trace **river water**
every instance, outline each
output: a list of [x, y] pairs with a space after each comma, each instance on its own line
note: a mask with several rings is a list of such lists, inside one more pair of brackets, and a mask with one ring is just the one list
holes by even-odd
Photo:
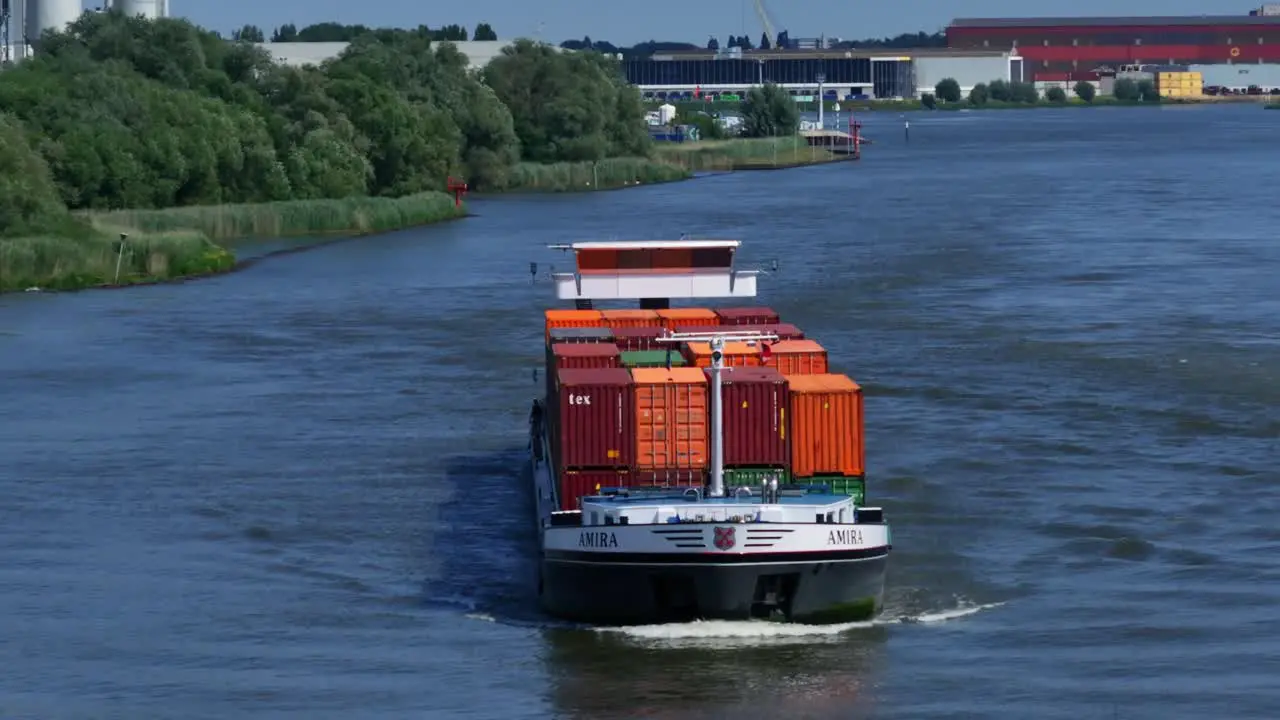
[[[402, 718], [849, 717], [1223, 718], [1280, 716], [1280, 494], [1280, 246], [1276, 242], [1274, 118], [1252, 107], [915, 114], [907, 143], [899, 116], [868, 116], [872, 145], [862, 163], [712, 177], [680, 184], [578, 196], [475, 199], [472, 219], [270, 258], [234, 275], [181, 284], [116, 291], [0, 296], [0, 715], [7, 718], [214, 717]], [[533, 534], [519, 469], [549, 284], [531, 285], [528, 262], [565, 263], [544, 244], [585, 239], [673, 237], [681, 233], [744, 239], [747, 260], [779, 263], [761, 298], [822, 342], [867, 389], [869, 493], [896, 522], [888, 607], [877, 623], [829, 628], [715, 622], [601, 631], [561, 627], [539, 618], [532, 593]]]

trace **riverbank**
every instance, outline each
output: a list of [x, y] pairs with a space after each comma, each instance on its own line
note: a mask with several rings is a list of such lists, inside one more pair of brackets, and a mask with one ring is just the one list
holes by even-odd
[[62, 291], [166, 282], [227, 272], [238, 266], [234, 253], [220, 243], [243, 238], [296, 237], [369, 234], [429, 224], [464, 216], [465, 208], [456, 208], [451, 196], [435, 192], [396, 198], [370, 197], [159, 209], [74, 213], [75, 223], [62, 234], [0, 240], [0, 292], [34, 289]]
[[597, 162], [543, 164], [519, 163], [503, 186], [493, 190], [482, 190], [479, 194], [499, 194], [529, 192], [576, 192], [617, 189], [639, 185], [679, 181], [692, 178], [695, 173], [787, 168], [818, 164], [848, 159], [847, 155], [836, 154], [811, 145], [801, 136], [775, 138], [750, 138], [678, 143], [654, 143], [651, 158], [607, 158]]
[[810, 146], [805, 138], [798, 136], [740, 139], [659, 144], [655, 146], [655, 157], [689, 172], [730, 171], [776, 169], [822, 164], [850, 159], [848, 155], [834, 153], [816, 146]]
[[[31, 289], [67, 291], [169, 282], [229, 272], [239, 266], [234, 252], [224, 245], [237, 239], [360, 235], [397, 230], [463, 217], [466, 208], [456, 208], [452, 196], [434, 192], [398, 198], [371, 197], [77, 213], [66, 233], [0, 240], [0, 293]], [[776, 169], [841, 161], [848, 157], [810, 146], [803, 137], [787, 137], [655, 144], [652, 158], [611, 158], [595, 163], [518, 164], [498, 192], [576, 192], [613, 189], [689, 179], [698, 172]]]
[[[954, 103], [938, 102], [932, 110], [941, 111], [984, 110], [1026, 110], [1060, 108], [1137, 107], [1154, 107], [1192, 105], [1209, 105], [1227, 103], [1252, 103], [1269, 102], [1269, 97], [1230, 95], [1177, 98], [1168, 98], [1157, 101], [1122, 101], [1109, 96], [1097, 96], [1090, 102], [1086, 102], [1077, 97], [1070, 97], [1066, 102], [1056, 103], [1042, 99], [1036, 103], [989, 101], [979, 106], [964, 100]], [[824, 108], [825, 112], [862, 113], [931, 111], [918, 100], [875, 100], [853, 101], [827, 101]], [[741, 102], [702, 102], [690, 101], [673, 103], [678, 111], [737, 112], [741, 110]], [[797, 107], [804, 112], [818, 112], [818, 102], [797, 103]], [[656, 109], [659, 105], [650, 103], [646, 109]]]

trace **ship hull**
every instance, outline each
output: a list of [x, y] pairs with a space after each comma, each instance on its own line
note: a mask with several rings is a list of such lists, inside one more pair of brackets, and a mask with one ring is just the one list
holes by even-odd
[[[830, 533], [848, 526], [818, 525], [744, 526], [738, 536], [760, 547], [755, 552], [711, 552], [712, 525], [586, 527], [579, 524], [557, 527], [551, 516], [558, 510], [555, 468], [539, 421], [531, 426], [530, 487], [538, 520], [540, 554], [537, 592], [543, 612], [562, 620], [597, 625], [636, 625], [699, 620], [741, 620], [760, 619], [818, 624], [863, 621], [882, 610], [888, 557], [891, 549], [887, 526], [865, 526], [857, 547], [830, 549]], [[608, 536], [594, 551], [584, 536]], [[670, 552], [672, 544], [697, 545], [681, 551]], [[752, 537], [754, 532], [775, 538]]]
[[541, 565], [540, 592], [543, 611], [560, 619], [600, 625], [633, 625], [713, 619], [732, 620], [766, 619], [813, 623], [835, 623], [865, 620], [875, 615], [882, 608], [888, 550], [863, 557], [828, 561], [778, 562], [690, 563], [674, 556], [671, 562], [630, 562], [618, 557], [579, 559], [544, 557]]

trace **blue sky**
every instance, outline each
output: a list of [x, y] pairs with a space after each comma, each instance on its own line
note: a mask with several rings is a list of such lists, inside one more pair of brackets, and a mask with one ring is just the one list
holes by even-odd
[[[290, 21], [299, 26], [326, 21], [377, 26], [401, 26], [463, 24], [471, 28], [479, 21], [491, 22], [501, 39], [533, 35], [541, 28], [541, 39], [557, 42], [586, 35], [625, 45], [650, 39], [704, 42], [709, 35], [748, 34], [757, 39], [762, 31], [749, 0], [473, 0], [458, 2], [403, 0], [170, 0], [171, 14], [223, 32], [250, 22], [268, 29]], [[874, 0], [765, 0], [778, 30], [788, 29], [793, 38], [824, 34], [850, 39], [943, 28], [952, 17], [1087, 15], [1170, 15], [1243, 14], [1263, 3], [1244, 0], [1095, 0], [908, 0], [891, 3]]]

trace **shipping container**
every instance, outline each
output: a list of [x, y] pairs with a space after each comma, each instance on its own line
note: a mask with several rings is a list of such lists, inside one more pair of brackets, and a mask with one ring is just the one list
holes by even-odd
[[678, 367], [687, 365], [687, 361], [680, 352], [678, 346], [672, 343], [667, 344], [672, 346], [668, 349], [629, 351], [621, 352], [620, 362], [622, 367], [628, 368], [643, 367]]
[[580, 510], [580, 498], [598, 494], [609, 488], [625, 488], [631, 485], [630, 472], [626, 469], [586, 469], [582, 470], [568, 470], [561, 473], [559, 485], [559, 504], [561, 510]]
[[548, 368], [549, 372], [564, 368], [615, 368], [620, 367], [620, 352], [617, 346], [611, 343], [604, 344], [596, 343], [555, 343], [550, 348], [553, 364]]
[[705, 469], [697, 468], [662, 468], [645, 470], [636, 469], [630, 473], [631, 483], [630, 487], [638, 488], [649, 487], [674, 488], [702, 488], [706, 483], [707, 478]]
[[549, 330], [548, 334], [549, 342], [553, 344], [558, 343], [615, 343], [615, 336], [611, 329], [604, 327], [556, 327]]
[[[724, 371], [722, 375], [724, 462], [725, 466], [752, 466], [789, 467], [791, 463], [790, 434], [788, 426], [790, 401], [787, 378], [773, 368], [742, 367]], [[711, 382], [709, 369], [707, 381]]]
[[855, 476], [864, 474], [865, 456], [863, 430], [863, 396], [861, 388], [844, 374], [814, 374], [788, 376], [791, 399], [792, 471], [796, 477], [810, 477], [822, 474]]
[[783, 323], [764, 325], [743, 325], [727, 327], [723, 326], [709, 326], [697, 324], [678, 324], [673, 328], [673, 332], [686, 333], [740, 332], [753, 332], [763, 334], [773, 334], [780, 340], [797, 340], [804, 339], [804, 333], [793, 324]]
[[739, 487], [761, 488], [765, 482], [777, 478], [779, 486], [789, 484], [792, 480], [787, 470], [780, 468], [761, 468], [748, 467], [744, 468], [724, 468], [724, 484], [727, 489]]
[[639, 470], [668, 469], [701, 469], [707, 467], [708, 417], [708, 391], [706, 378], [702, 371], [694, 368], [635, 368], [630, 371], [633, 379], [634, 410], [636, 418], [636, 447], [633, 466]]
[[601, 311], [593, 310], [583, 310], [547, 309], [545, 313], [545, 335], [549, 340], [551, 328], [580, 327], [604, 327]]
[[635, 449], [635, 408], [631, 374], [622, 368], [588, 369], [567, 368], [558, 371], [556, 387], [558, 398], [553, 422], [556, 438], [553, 448], [561, 472], [567, 469], [628, 467], [633, 464]]
[[635, 351], [660, 349], [672, 343], [659, 343], [654, 340], [666, 331], [662, 328], [639, 328], [613, 327], [612, 329], [617, 346], [624, 351]]
[[776, 342], [771, 345], [768, 360], [763, 364], [773, 367], [786, 376], [799, 375], [825, 374], [829, 372], [827, 351], [818, 343], [812, 340], [790, 340]]
[[664, 327], [672, 329], [677, 325], [698, 325], [719, 326], [719, 320], [715, 312], [705, 308], [671, 308], [657, 311]]
[[[723, 362], [726, 367], [759, 367], [761, 363], [760, 347], [757, 343], [735, 342], [726, 342], [723, 346]], [[692, 366], [703, 368], [711, 367], [711, 347], [709, 342], [691, 342], [683, 344], [683, 354]]]
[[738, 307], [734, 308], [720, 308], [715, 310], [720, 325], [758, 325], [775, 324], [780, 322], [780, 317], [773, 309], [766, 307]]
[[853, 496], [856, 505], [862, 505], [865, 501], [865, 476], [819, 475], [821, 476], [802, 478], [798, 477], [793, 481], [798, 484], [815, 485], [826, 485], [832, 494]]
[[645, 309], [621, 309], [617, 310], [601, 310], [604, 324], [614, 328], [629, 327], [662, 327], [661, 319], [656, 311]]

